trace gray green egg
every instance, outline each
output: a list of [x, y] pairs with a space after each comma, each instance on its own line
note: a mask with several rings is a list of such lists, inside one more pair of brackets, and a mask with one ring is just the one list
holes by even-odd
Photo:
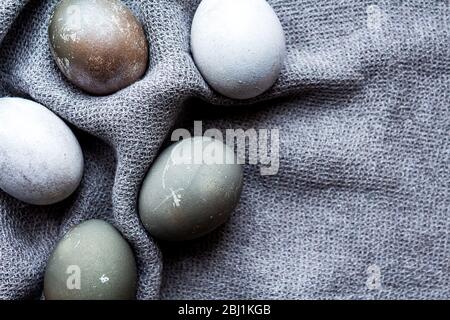
[[44, 295], [46, 300], [123, 300], [134, 299], [136, 294], [137, 272], [135, 258], [129, 245], [121, 235], [118, 230], [105, 221], [94, 219], [81, 223], [70, 230], [57, 245], [47, 263], [44, 282]]
[[74, 84], [80, 88], [95, 95], [105, 95], [110, 94], [130, 85], [142, 77], [146, 70], [148, 61], [148, 45], [142, 25], [130, 10], [119, 0], [62, 0], [56, 7], [51, 18], [48, 32], [51, 50], [56, 63], [65, 76]]
[[[189, 240], [200, 237], [212, 231], [226, 222], [237, 205], [240, 197], [243, 181], [243, 170], [242, 165], [236, 163], [236, 157], [233, 150], [220, 141], [205, 137], [195, 137], [180, 141], [165, 149], [152, 165], [143, 182], [139, 197], [139, 211], [142, 222], [149, 233], [159, 239], [171, 241]], [[199, 160], [203, 155], [203, 160]]]

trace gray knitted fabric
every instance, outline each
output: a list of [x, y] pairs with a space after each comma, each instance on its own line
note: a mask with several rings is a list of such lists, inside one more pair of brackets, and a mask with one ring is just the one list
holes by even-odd
[[[447, 1], [366, 1], [270, 0], [286, 31], [288, 56], [280, 79], [270, 91], [255, 100], [239, 103], [221, 97], [210, 90], [196, 68], [189, 51], [190, 24], [199, 1], [177, 0], [124, 0], [144, 24], [150, 47], [150, 65], [144, 79], [125, 89], [108, 97], [91, 97], [69, 84], [53, 62], [47, 40], [47, 24], [57, 0], [0, 0], [0, 96], [21, 96], [43, 104], [70, 123], [80, 141], [85, 155], [86, 169], [81, 187], [71, 198], [57, 205], [40, 207], [23, 204], [0, 191], [0, 297], [5, 299], [38, 298], [42, 295], [43, 274], [47, 259], [55, 244], [70, 227], [89, 218], [102, 218], [114, 224], [133, 246], [139, 267], [139, 299], [315, 298], [360, 299], [381, 298], [450, 299], [450, 253], [449, 238], [450, 216], [450, 9]], [[279, 174], [261, 177], [258, 166], [245, 165], [245, 184], [240, 204], [227, 224], [208, 236], [191, 242], [171, 244], [155, 242], [144, 230], [137, 215], [136, 200], [142, 179], [172, 130], [178, 127], [192, 128], [194, 120], [204, 120], [204, 128], [279, 128], [281, 137]], [[367, 287], [370, 266], [380, 268], [380, 288]]]

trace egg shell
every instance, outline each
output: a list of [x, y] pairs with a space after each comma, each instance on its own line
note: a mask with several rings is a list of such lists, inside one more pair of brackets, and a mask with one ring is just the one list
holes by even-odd
[[[203, 153], [214, 155], [214, 148], [219, 151], [217, 159], [221, 158], [220, 151], [224, 159], [235, 159], [235, 155], [232, 149], [221, 142], [207, 137], [195, 137], [178, 142], [165, 149], [153, 164], [144, 180], [139, 197], [139, 210], [141, 219], [145, 227], [151, 235], [159, 239], [171, 241], [179, 241], [188, 240], [200, 237], [212, 231], [227, 221], [239, 200], [242, 188], [243, 178], [243, 170], [241, 164], [209, 161], [205, 155], [205, 161], [198, 162], [194, 161], [194, 156]], [[183, 154], [186, 161], [177, 160], [178, 153]], [[199, 150], [195, 148], [190, 146], [200, 146]]]
[[58, 243], [47, 263], [44, 281], [44, 295], [46, 300], [123, 300], [134, 299], [136, 294], [137, 272], [135, 258], [129, 245], [115, 228], [105, 221], [95, 219], [81, 223], [69, 231]]
[[74, 192], [82, 179], [84, 164], [82, 150], [75, 136], [71, 130], [59, 117], [43, 106], [35, 102], [20, 98], [0, 98], [0, 188], [12, 196], [29, 204], [42, 205], [48, 205], [64, 200]]
[[248, 99], [258, 96], [270, 88], [278, 78], [283, 65], [286, 53], [286, 46], [283, 28], [276, 14], [270, 5], [264, 0], [203, 0], [196, 11], [191, 28], [191, 49], [195, 63], [205, 79], [212, 88], [227, 97], [237, 99]]
[[51, 50], [57, 64], [60, 69], [71, 82], [80, 88], [94, 95], [105, 95], [110, 94], [130, 85], [142, 77], [146, 70], [148, 61], [148, 46], [142, 25], [130, 10], [120, 0], [63, 0], [57, 5], [51, 19], [49, 27], [49, 35]]

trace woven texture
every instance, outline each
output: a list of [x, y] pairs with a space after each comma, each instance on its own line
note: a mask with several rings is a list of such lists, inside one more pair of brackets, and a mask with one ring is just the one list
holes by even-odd
[[[401, 299], [450, 298], [450, 253], [449, 238], [450, 216], [450, 10], [447, 1], [368, 1], [270, 0], [286, 31], [288, 55], [281, 77], [271, 90], [255, 100], [238, 103], [221, 97], [210, 90], [196, 68], [189, 51], [189, 34], [192, 18], [199, 1], [177, 0], [124, 1], [143, 22], [150, 46], [150, 67], [144, 78], [126, 89], [107, 97], [92, 97], [80, 91], [67, 82], [52, 60], [47, 40], [47, 24], [57, 0], [1, 0], [0, 5], [0, 96], [18, 96], [31, 99], [48, 107], [70, 124], [80, 141], [85, 155], [86, 168], [81, 187], [72, 197], [57, 205], [40, 207], [23, 204], [0, 191], [0, 297], [4, 299], [37, 298], [41, 297], [45, 264], [56, 243], [71, 226], [91, 218], [102, 218], [114, 224], [133, 247], [138, 262], [140, 299], [273, 298]], [[192, 128], [194, 120], [204, 120], [204, 128], [259, 128], [280, 130], [280, 172], [274, 176], [260, 176], [258, 166], [245, 165], [245, 184], [241, 201], [228, 223], [208, 236], [191, 242], [174, 244], [155, 242], [143, 229], [136, 212], [136, 201], [142, 179], [172, 130], [178, 127]], [[366, 269], [375, 264], [379, 269], [381, 287], [373, 290], [365, 284], [371, 278]]]

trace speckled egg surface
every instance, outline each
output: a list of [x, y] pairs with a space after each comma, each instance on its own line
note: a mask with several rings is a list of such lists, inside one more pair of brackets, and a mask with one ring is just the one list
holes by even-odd
[[[243, 170], [241, 165], [235, 163], [235, 155], [232, 149], [221, 142], [207, 137], [195, 137], [178, 142], [165, 149], [153, 164], [144, 180], [139, 197], [139, 210], [141, 219], [145, 227], [151, 235], [162, 240], [175, 241], [189, 240], [200, 237], [212, 231], [222, 224], [227, 220], [239, 201], [243, 180]], [[232, 161], [225, 162], [228, 158]]]
[[49, 205], [63, 200], [73, 193], [79, 185], [82, 178], [84, 165], [82, 150], [76, 138], [71, 130], [59, 117], [43, 106], [32, 101], [19, 98], [0, 98], [0, 188], [12, 196], [29, 204], [42, 205]]
[[59, 68], [72, 83], [84, 90], [95, 95], [105, 95], [113, 93], [128, 86], [142, 77], [146, 70], [148, 59], [148, 46], [142, 25], [128, 8], [119, 0], [63, 0], [56, 7], [49, 25], [49, 39], [54, 58]]
[[270, 5], [264, 0], [202, 0], [194, 16], [191, 32], [191, 50], [196, 64], [202, 75], [212, 88], [227, 97], [237, 99], [246, 99], [256, 97], [270, 88], [278, 78], [284, 61], [286, 49], [285, 38], [282, 26], [276, 14]]
[[90, 220], [80, 224], [69, 231], [57, 245], [48, 262], [45, 274], [44, 285], [44, 295], [46, 300], [113, 300], [134, 299], [136, 294], [137, 269], [133, 252], [128, 244], [114, 227], [108, 223], [101, 220]]

